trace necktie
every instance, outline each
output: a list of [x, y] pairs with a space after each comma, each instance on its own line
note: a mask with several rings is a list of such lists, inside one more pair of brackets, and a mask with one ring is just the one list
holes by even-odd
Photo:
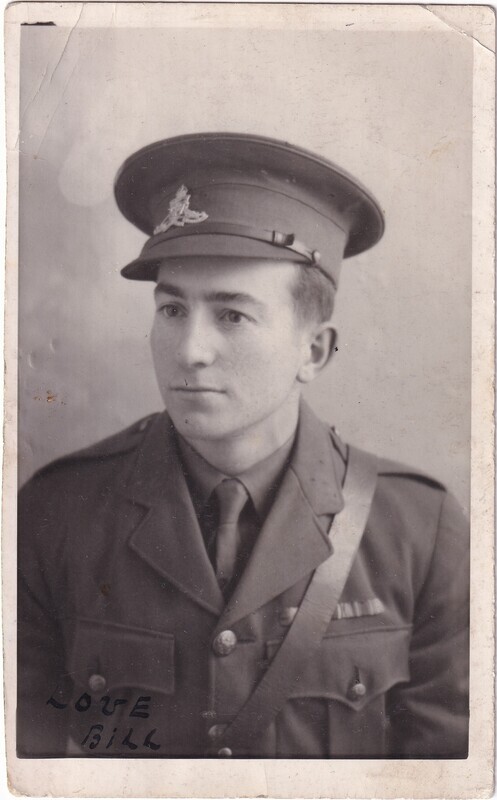
[[239, 526], [239, 517], [248, 499], [248, 493], [243, 484], [236, 479], [225, 479], [215, 488], [214, 492], [219, 504], [219, 519], [216, 542], [216, 573], [221, 589], [226, 589], [233, 576], [237, 554], [240, 548], [241, 540]]

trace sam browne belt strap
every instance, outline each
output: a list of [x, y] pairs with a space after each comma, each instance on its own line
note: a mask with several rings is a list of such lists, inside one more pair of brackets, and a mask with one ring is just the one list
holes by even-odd
[[251, 695], [236, 717], [224, 730], [216, 742], [216, 746], [229, 748], [235, 754], [248, 748], [264, 731], [281, 710], [293, 687], [303, 673], [305, 667], [317, 652], [337, 605], [359, 546], [368, 517], [376, 485], [377, 461], [374, 456], [349, 446], [348, 466], [343, 488], [344, 508], [334, 519], [328, 533], [333, 547], [333, 552], [315, 571], [293, 622], [267, 670]]

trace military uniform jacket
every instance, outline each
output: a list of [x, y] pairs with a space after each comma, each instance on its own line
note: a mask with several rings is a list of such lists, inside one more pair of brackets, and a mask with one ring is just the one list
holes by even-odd
[[[205, 757], [230, 754], [216, 748], [216, 730], [233, 720], [263, 676], [287, 632], [314, 570], [332, 553], [327, 532], [343, 505], [341, 488], [347, 464], [347, 447], [303, 404], [293, 457], [245, 570], [229, 602], [225, 604], [207, 553], [178, 456], [172, 424], [166, 413], [154, 415], [96, 446], [53, 463], [38, 473], [21, 491], [19, 504], [18, 755], [27, 756]], [[251, 747], [234, 757], [465, 757], [467, 745], [468, 528], [454, 499], [439, 483], [397, 464], [380, 460], [377, 483], [366, 528], [339, 602], [317, 652], [308, 663], [280, 712]]]

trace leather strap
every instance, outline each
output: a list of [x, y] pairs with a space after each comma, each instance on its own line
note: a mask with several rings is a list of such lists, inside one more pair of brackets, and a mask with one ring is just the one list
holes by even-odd
[[216, 741], [216, 747], [227, 747], [233, 750], [236, 757], [238, 751], [247, 749], [254, 740], [263, 733], [282, 708], [295, 684], [303, 673], [306, 665], [317, 653], [343, 590], [366, 525], [376, 484], [377, 470], [377, 459], [372, 455], [349, 446], [348, 466], [343, 491], [345, 505], [343, 510], [336, 515], [328, 532], [333, 548], [331, 555], [316, 569], [293, 622], [267, 670], [254, 691], [236, 717]]

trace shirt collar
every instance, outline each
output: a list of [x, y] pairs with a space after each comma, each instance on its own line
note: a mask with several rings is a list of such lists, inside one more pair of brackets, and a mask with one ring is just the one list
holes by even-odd
[[258, 516], [261, 521], [266, 517], [289, 461], [295, 437], [295, 433], [280, 447], [270, 455], [247, 470], [235, 476], [228, 476], [217, 469], [209, 463], [196, 451], [177, 433], [177, 443], [185, 475], [188, 481], [196, 514], [200, 516], [215, 487], [223, 480], [229, 477], [235, 477], [243, 483], [251, 498]]
[[[293, 470], [298, 479], [302, 489], [316, 514], [331, 515], [339, 512], [343, 507], [342, 486], [346, 469], [347, 449], [335, 433], [330, 436], [330, 428], [318, 418], [303, 399], [300, 405], [299, 421], [296, 433], [281, 447], [265, 459], [236, 477], [242, 481], [248, 490], [261, 521], [265, 519], [287, 466]], [[189, 487], [196, 514], [199, 519], [212, 492], [219, 482], [228, 477], [203, 459], [180, 435], [176, 433], [181, 462]]]

